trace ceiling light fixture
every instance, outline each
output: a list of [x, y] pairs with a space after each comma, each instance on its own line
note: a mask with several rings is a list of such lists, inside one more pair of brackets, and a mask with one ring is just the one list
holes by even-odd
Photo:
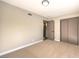
[[43, 0], [42, 3], [42, 5], [47, 7], [49, 5], [49, 1], [47, 0]]

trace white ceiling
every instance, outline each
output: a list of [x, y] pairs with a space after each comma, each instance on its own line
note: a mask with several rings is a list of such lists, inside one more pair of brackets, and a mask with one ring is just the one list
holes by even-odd
[[42, 0], [1, 0], [7, 2], [18, 7], [31, 11], [42, 16], [50, 18], [51, 17], [56, 17], [70, 14], [79, 13], [79, 0], [49, 0], [50, 4], [46, 7], [45, 7], [41, 4]]

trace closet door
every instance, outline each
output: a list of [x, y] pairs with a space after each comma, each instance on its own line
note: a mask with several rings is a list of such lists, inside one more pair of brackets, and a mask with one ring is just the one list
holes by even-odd
[[68, 21], [66, 20], [61, 20], [60, 23], [60, 34], [61, 38], [60, 36], [61, 41], [69, 42], [68, 41]]
[[78, 27], [78, 41], [77, 39], [78, 43], [79, 46], [79, 17], [77, 18], [78, 20], [77, 19]]
[[68, 20], [68, 42], [75, 44], [77, 44], [77, 19], [76, 18], [72, 18]]

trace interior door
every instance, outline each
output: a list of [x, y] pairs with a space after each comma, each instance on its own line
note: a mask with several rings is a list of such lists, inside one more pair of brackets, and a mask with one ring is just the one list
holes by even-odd
[[69, 42], [72, 43], [77, 44], [77, 19], [76, 18], [72, 18], [68, 20], [69, 24], [68, 22], [69, 28], [68, 26], [69, 32], [68, 30]]
[[54, 21], [48, 21], [47, 24], [47, 35], [48, 39], [54, 40]]
[[69, 42], [68, 41], [68, 20], [64, 19], [66, 20], [61, 20], [60, 23], [60, 37], [61, 41]]

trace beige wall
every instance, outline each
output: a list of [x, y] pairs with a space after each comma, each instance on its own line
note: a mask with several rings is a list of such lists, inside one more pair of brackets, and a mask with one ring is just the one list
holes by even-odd
[[41, 16], [39, 16], [35, 14], [34, 14], [31, 16], [30, 16], [26, 14], [30, 11], [26, 11], [19, 8], [17, 8], [13, 6], [7, 4], [0, 1], [0, 53], [3, 52], [16, 48], [30, 43], [44, 39], [43, 38], [43, 31], [42, 33], [43, 29], [43, 21], [41, 20]]
[[68, 15], [67, 15], [55, 18], [52, 19], [55, 21], [55, 27], [54, 25], [55, 29], [54, 27], [55, 33], [55, 41], [60, 41], [60, 20], [63, 19], [68, 18], [75, 17], [79, 16], [79, 13], [74, 14]]

